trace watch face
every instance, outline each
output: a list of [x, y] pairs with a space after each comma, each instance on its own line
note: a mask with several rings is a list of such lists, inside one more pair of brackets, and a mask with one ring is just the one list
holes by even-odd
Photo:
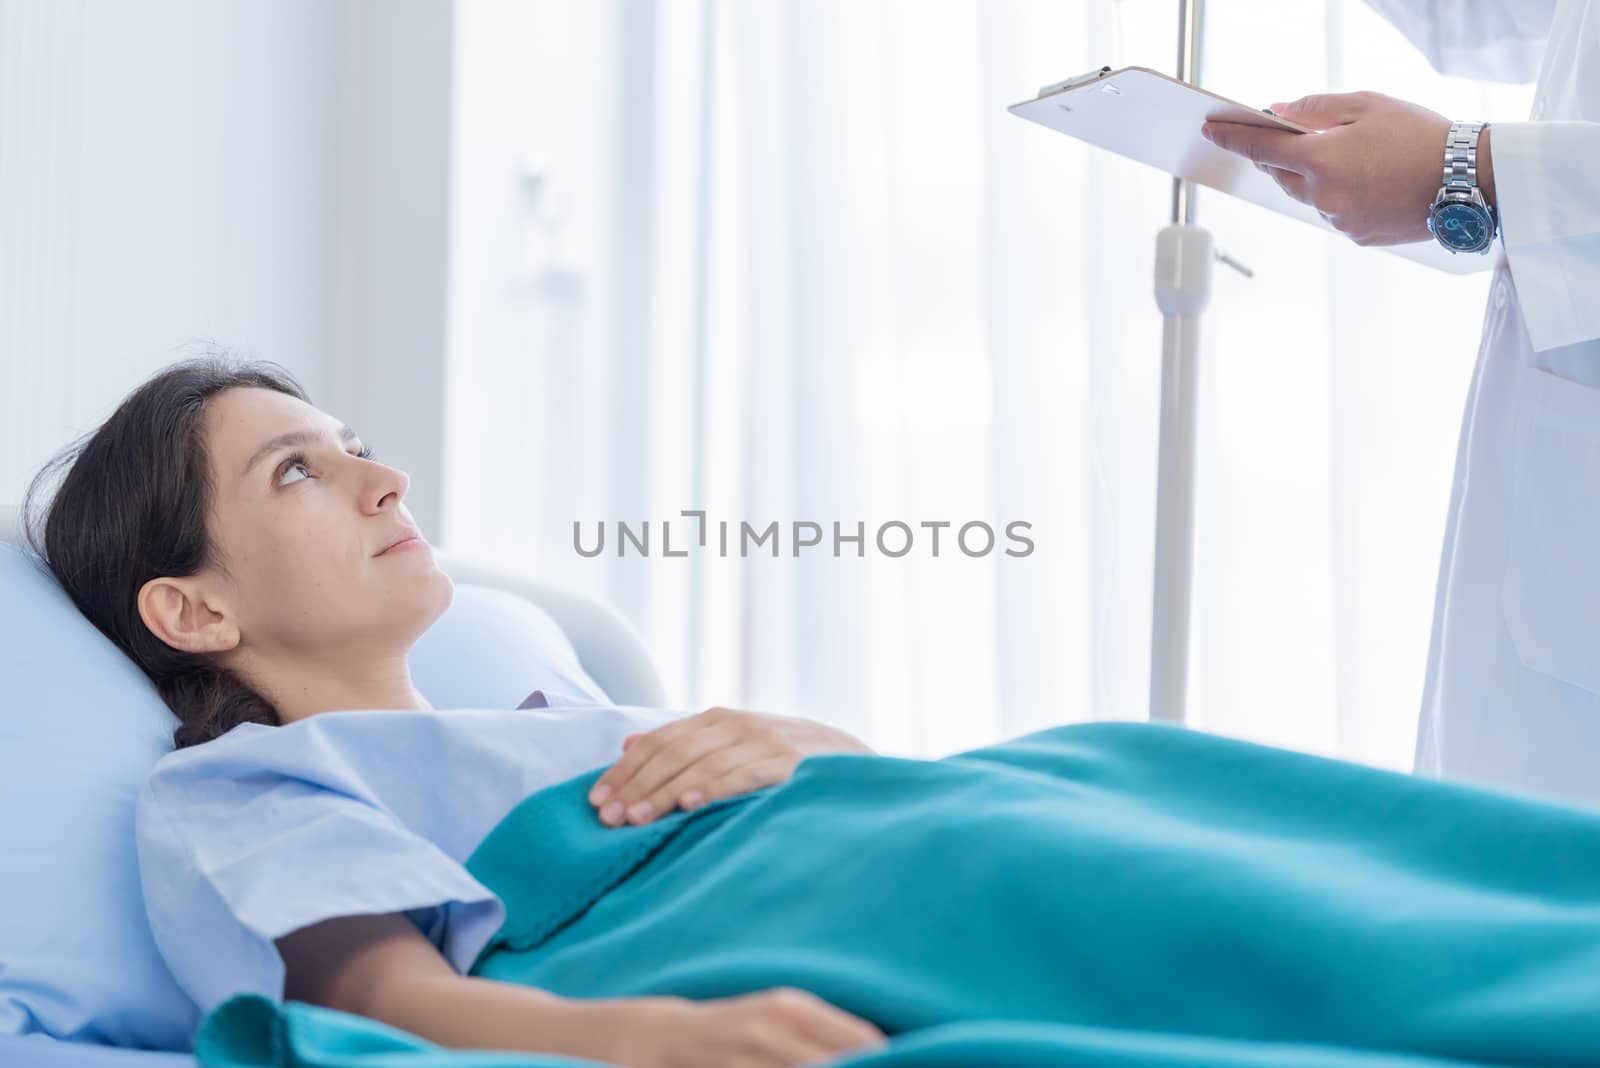
[[1474, 251], [1484, 247], [1490, 242], [1489, 219], [1486, 213], [1474, 204], [1454, 203], [1442, 205], [1434, 215], [1432, 228], [1436, 237], [1449, 248], [1461, 251]]

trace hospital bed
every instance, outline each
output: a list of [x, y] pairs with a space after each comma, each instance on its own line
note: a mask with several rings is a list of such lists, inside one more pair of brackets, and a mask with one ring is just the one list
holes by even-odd
[[[567, 636], [584, 670], [616, 704], [671, 708], [662, 680], [638, 632], [622, 615], [593, 597], [485, 564], [451, 552], [435, 550], [436, 563], [454, 580], [459, 603], [463, 589], [479, 587], [503, 591], [532, 603], [553, 619]], [[42, 1035], [0, 1035], [0, 1068], [196, 1068], [192, 1054], [129, 1049], [59, 1040]], [[16, 507], [0, 505], [0, 542], [21, 544]], [[0, 972], [6, 967], [7, 947], [0, 944]], [[7, 879], [20, 873], [6, 872]]]

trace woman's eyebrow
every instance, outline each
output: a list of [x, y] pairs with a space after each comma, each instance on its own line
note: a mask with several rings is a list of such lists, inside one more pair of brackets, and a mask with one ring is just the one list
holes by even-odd
[[[250, 459], [241, 473], [241, 477], [246, 476], [256, 463], [265, 456], [278, 449], [291, 446], [308, 445], [317, 441], [322, 435], [310, 430], [298, 430], [279, 435], [269, 440], [260, 447]], [[357, 438], [357, 434], [349, 425], [342, 425], [339, 435], [341, 443], [348, 442]]]

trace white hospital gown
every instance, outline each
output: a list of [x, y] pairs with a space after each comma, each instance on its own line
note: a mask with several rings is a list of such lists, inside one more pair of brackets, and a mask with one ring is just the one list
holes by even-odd
[[466, 972], [505, 917], [500, 900], [468, 873], [463, 863], [492, 829], [523, 797], [619, 759], [624, 737], [682, 718], [683, 712], [635, 706], [564, 702], [551, 707], [537, 691], [517, 709], [358, 710], [321, 713], [279, 728], [246, 722], [215, 740], [168, 754], [159, 761], [141, 790], [137, 815], [138, 850], [144, 899], [157, 945], [181, 987], [205, 1013], [235, 993], [258, 993], [281, 1001], [285, 968], [273, 940], [321, 920], [350, 915], [402, 913], [410, 917], [458, 971]]

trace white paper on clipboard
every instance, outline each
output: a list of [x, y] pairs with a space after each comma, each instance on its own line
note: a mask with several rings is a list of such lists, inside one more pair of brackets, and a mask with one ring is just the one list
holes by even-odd
[[[1303, 136], [1317, 136], [1314, 131], [1147, 68], [1132, 66], [1114, 70], [1104, 68], [1042, 89], [1038, 97], [1008, 107], [1012, 113], [1104, 149], [1312, 225], [1343, 241], [1349, 241], [1310, 206], [1293, 199], [1270, 177], [1241, 155], [1215, 146], [1200, 134], [1201, 124], [1211, 118], [1293, 130]], [[1464, 274], [1492, 268], [1505, 254], [1453, 253], [1432, 239], [1402, 245], [1370, 246], [1450, 273]]]

